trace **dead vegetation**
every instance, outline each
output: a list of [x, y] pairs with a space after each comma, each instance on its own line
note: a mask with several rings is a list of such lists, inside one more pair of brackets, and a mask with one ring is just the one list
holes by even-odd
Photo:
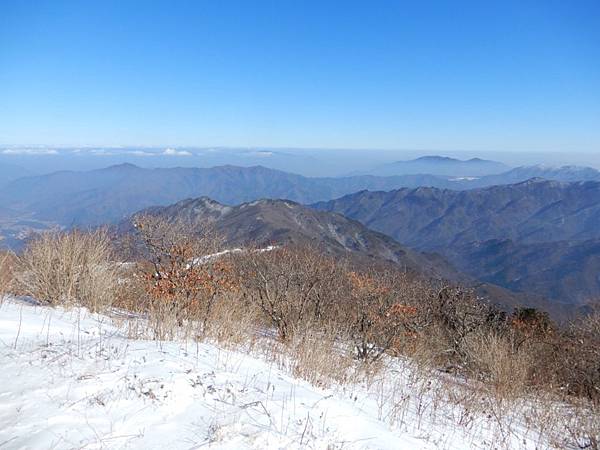
[[[221, 346], [252, 349], [260, 342], [270, 342], [259, 350], [295, 374], [315, 384], [346, 383], [352, 376], [352, 366], [375, 375], [382, 360], [394, 357], [408, 358], [422, 376], [414, 385], [430, 393], [432, 378], [446, 372], [471, 380], [479, 388], [465, 391], [443, 383], [444, 401], [459, 404], [466, 422], [477, 412], [495, 417], [503, 423], [516, 405], [523, 404], [532, 423], [554, 439], [564, 439], [563, 445], [578, 445], [585, 441], [585, 448], [598, 448], [600, 393], [600, 312], [596, 312], [562, 329], [545, 315], [533, 309], [520, 309], [509, 315], [496, 309], [468, 289], [426, 280], [401, 270], [378, 270], [353, 266], [351, 261], [336, 259], [316, 247], [279, 247], [223, 252], [220, 239], [211, 228], [190, 232], [184, 225], [142, 216], [136, 223], [134, 242], [138, 257], [136, 262], [121, 266], [114, 261], [110, 237], [105, 231], [46, 234], [32, 241], [15, 260], [15, 286], [23, 292], [49, 304], [80, 304], [96, 312], [112, 305], [135, 313], [144, 319], [144, 330], [157, 340], [181, 337], [218, 342]], [[557, 401], [572, 407], [568, 432], [547, 429]], [[399, 418], [401, 402], [382, 399], [389, 417]], [[9, 260], [0, 258], [0, 270]]]
[[343, 272], [343, 264], [337, 265], [332, 258], [324, 255], [315, 248], [291, 248], [283, 247], [270, 249], [266, 251], [260, 249], [249, 251], [235, 257], [237, 277], [245, 299], [255, 304], [263, 313], [265, 317], [276, 330], [280, 339], [284, 341], [290, 340], [299, 329], [306, 329], [308, 324], [317, 324], [335, 315], [340, 303], [335, 300], [335, 293], [339, 292], [340, 276]]
[[0, 252], [0, 300], [1, 302], [5, 294], [9, 292], [12, 286], [13, 282], [14, 254], [10, 252], [6, 251], [7, 252]]
[[34, 297], [39, 301], [52, 305], [67, 304], [83, 305], [92, 311], [99, 311], [111, 305], [113, 301], [118, 281], [118, 267], [113, 258], [113, 250], [111, 238], [106, 230], [99, 230], [91, 232], [76, 231], [67, 232], [53, 232], [41, 234], [32, 240], [21, 254], [16, 257], [15, 266], [15, 288], [18, 292]]

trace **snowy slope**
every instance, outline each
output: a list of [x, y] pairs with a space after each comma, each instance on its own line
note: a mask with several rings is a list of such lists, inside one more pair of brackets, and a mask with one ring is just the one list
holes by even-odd
[[[5, 300], [0, 309], [0, 449], [53, 448], [141, 448], [145, 449], [244, 448], [306, 448], [435, 449], [490, 448], [496, 439], [492, 426], [438, 406], [442, 413], [416, 415], [414, 407], [432, 410], [431, 383], [419, 394], [408, 391], [399, 396], [405, 373], [389, 370], [376, 382], [323, 390], [288, 375], [274, 364], [247, 354], [223, 350], [213, 345], [178, 342], [159, 342], [129, 339], [126, 330], [107, 316], [89, 314], [83, 309], [64, 310], [38, 306], [24, 300]], [[545, 448], [524, 430], [522, 435], [509, 436], [509, 448]], [[393, 410], [387, 403], [390, 398], [403, 399], [404, 403], [394, 400], [398, 410], [391, 421]], [[408, 405], [399, 419], [401, 404]]]

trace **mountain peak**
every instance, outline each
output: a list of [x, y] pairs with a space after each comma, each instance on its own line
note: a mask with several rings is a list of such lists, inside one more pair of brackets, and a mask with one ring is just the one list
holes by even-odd
[[444, 156], [434, 155], [427, 155], [415, 159], [414, 161], [426, 161], [433, 162], [437, 161], [444, 162], [459, 162], [460, 160], [453, 158]]
[[[205, 204], [211, 200], [204, 198], [191, 199], [168, 206], [150, 208], [137, 214], [148, 214], [183, 223], [191, 229], [200, 228], [209, 223], [217, 229], [227, 246], [236, 247], [279, 245], [323, 245], [323, 249], [331, 254], [345, 257], [349, 255], [356, 261], [372, 264], [374, 258], [383, 263], [397, 263], [409, 271], [437, 278], [460, 279], [462, 276], [440, 258], [423, 255], [403, 246], [389, 237], [371, 230], [358, 222], [333, 212], [321, 211], [287, 200], [263, 199], [245, 203], [235, 206], [223, 206], [216, 202]], [[132, 223], [130, 218], [121, 225], [121, 229], [127, 229], [127, 223]]]
[[[566, 186], [570, 184], [577, 184], [575, 183], [569, 183], [550, 179], [538, 176], [535, 176], [523, 181], [514, 184], [514, 186], [526, 186], [541, 185], [555, 187], [559, 187]], [[512, 185], [499, 186], [501, 187], [508, 187]], [[491, 188], [499, 187], [497, 186], [491, 186]]]
[[478, 158], [472, 158], [467, 160], [463, 160], [447, 156], [433, 155], [426, 155], [410, 160], [401, 160], [386, 164], [376, 167], [367, 173], [372, 175], [387, 176], [410, 175], [427, 175], [447, 177], [466, 176], [477, 177], [505, 172], [509, 167], [500, 162]]
[[100, 169], [103, 170], [109, 171], [120, 170], [135, 170], [140, 169], [140, 167], [134, 164], [125, 162], [125, 163], [118, 164], [107, 167], [104, 169]]

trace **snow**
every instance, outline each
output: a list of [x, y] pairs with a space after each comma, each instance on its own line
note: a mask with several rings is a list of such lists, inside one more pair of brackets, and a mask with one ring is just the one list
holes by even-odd
[[478, 177], [466, 176], [460, 176], [462, 177], [458, 177], [450, 178], [449, 181], [473, 181], [479, 179]]
[[[61, 449], [78, 448], [194, 449], [199, 448], [240, 449], [244, 448], [385, 449], [438, 449], [489, 448], [495, 438], [488, 423], [463, 428], [453, 412], [437, 405], [444, 412], [433, 421], [433, 413], [417, 415], [414, 406], [432, 409], [434, 382], [423, 386], [420, 392], [406, 391], [408, 372], [397, 366], [375, 380], [323, 389], [291, 376], [283, 366], [247, 351], [229, 351], [207, 343], [181, 342], [161, 342], [132, 338], [124, 321], [117, 318], [90, 313], [80, 308], [67, 309], [38, 306], [31, 299], [6, 299], [0, 307], [0, 448], [16, 449], [45, 448]], [[509, 438], [516, 448], [545, 448], [523, 434]], [[401, 410], [399, 399], [411, 406]], [[395, 408], [385, 407], [394, 398]]]
[[[188, 270], [192, 265], [197, 265], [204, 264], [209, 261], [216, 259], [228, 254], [236, 254], [248, 251], [242, 248], [234, 248], [232, 249], [228, 249], [200, 257], [193, 258], [191, 263], [187, 266]], [[263, 248], [249, 250], [254, 253], [260, 253], [269, 252], [275, 249], [279, 248], [279, 246], [273, 245], [269, 245]]]

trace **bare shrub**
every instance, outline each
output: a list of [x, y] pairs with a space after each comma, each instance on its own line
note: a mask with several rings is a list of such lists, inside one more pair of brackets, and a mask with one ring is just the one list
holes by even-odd
[[348, 312], [346, 320], [350, 323], [350, 336], [354, 344], [359, 359], [366, 361], [374, 361], [380, 358], [383, 353], [390, 351], [397, 353], [406, 353], [413, 344], [417, 334], [425, 325], [429, 319], [419, 314], [419, 299], [423, 294], [422, 290], [425, 286], [405, 272], [375, 271], [371, 270], [367, 272], [352, 271], [347, 274], [349, 285], [349, 304], [345, 306]]
[[468, 356], [465, 347], [466, 340], [471, 334], [485, 330], [492, 330], [502, 327], [504, 323], [503, 316], [487, 305], [471, 291], [460, 287], [443, 284], [439, 287], [413, 274], [396, 270], [370, 270], [348, 272], [349, 289], [346, 321], [351, 324], [351, 336], [356, 347], [359, 360], [377, 360], [383, 353], [400, 354], [414, 357], [433, 366], [441, 366], [448, 370], [460, 370], [466, 367]]
[[508, 321], [510, 332], [518, 349], [528, 352], [533, 362], [528, 382], [532, 387], [563, 396], [581, 397], [600, 404], [600, 311], [594, 309], [591, 314], [579, 318], [569, 325], [560, 327], [553, 323], [546, 314], [530, 308], [522, 308], [516, 310]]
[[600, 405], [600, 310], [596, 309], [589, 315], [579, 319], [570, 325], [569, 329], [561, 336], [560, 349], [557, 353], [558, 357], [557, 366], [559, 373], [558, 378], [561, 382], [562, 387], [571, 394], [586, 398]]
[[15, 277], [18, 288], [25, 294], [34, 297], [38, 300], [52, 305], [65, 304], [75, 304], [84, 306], [93, 311], [99, 311], [113, 302], [117, 285], [117, 266], [112, 258], [111, 238], [104, 229], [92, 232], [73, 231], [45, 233], [34, 238], [16, 259]]
[[443, 285], [437, 292], [433, 290], [423, 300], [425, 304], [421, 313], [431, 319], [421, 336], [436, 352], [430, 357], [433, 362], [448, 371], [462, 371], [468, 366], [469, 358], [466, 346], [467, 339], [472, 335], [486, 330], [493, 331], [504, 326], [504, 316], [488, 305], [471, 290], [457, 286]]
[[339, 264], [312, 247], [281, 247], [267, 251], [259, 250], [246, 252], [238, 257], [238, 274], [246, 298], [253, 302], [260, 308], [276, 330], [280, 339], [284, 341], [289, 339], [299, 327], [303, 326], [308, 322], [319, 322], [328, 316], [335, 315], [338, 294], [336, 287], [340, 281]]
[[171, 222], [155, 216], [143, 216], [136, 219], [135, 226], [146, 259], [137, 265], [139, 270], [136, 276], [143, 289], [142, 308], [148, 313], [151, 326], [156, 331], [156, 338], [163, 339], [187, 322], [194, 322], [196, 336], [204, 335], [213, 305], [220, 294], [237, 290], [237, 285], [232, 266], [228, 259], [218, 252], [220, 240], [214, 231], [210, 228], [190, 230], [186, 225], [180, 222]]

